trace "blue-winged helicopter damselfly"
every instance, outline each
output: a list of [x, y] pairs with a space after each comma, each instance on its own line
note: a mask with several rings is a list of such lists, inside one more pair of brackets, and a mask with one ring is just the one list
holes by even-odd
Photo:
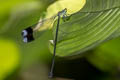
[[57, 18], [57, 23], [55, 37], [53, 41], [54, 43], [53, 57], [52, 60], [51, 68], [49, 76], [51, 79], [53, 77], [53, 73], [55, 61], [56, 50], [57, 40], [59, 28], [60, 20], [61, 16], [63, 19], [67, 17], [67, 8], [63, 9], [65, 10], [60, 11], [55, 15], [50, 18], [46, 19], [44, 19], [40, 20], [37, 24], [32, 25], [32, 26], [27, 28], [22, 31], [23, 42], [27, 43], [32, 41], [35, 40], [33, 33], [39, 31], [40, 28], [43, 28], [43, 26], [51, 26], [51, 23], [52, 25]]

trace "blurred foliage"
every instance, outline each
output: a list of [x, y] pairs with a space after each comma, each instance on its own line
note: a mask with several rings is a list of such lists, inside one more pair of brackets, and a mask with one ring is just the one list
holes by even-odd
[[0, 51], [0, 80], [1, 80], [6, 77], [4, 76], [10, 74], [10, 72], [12, 72], [17, 66], [18, 68], [19, 62], [19, 57], [20, 57], [19, 53], [20, 53], [17, 47], [16, 48], [17, 45], [12, 41], [7, 40], [3, 39], [0, 39], [0, 46], [1, 44]]
[[120, 51], [120, 44], [119, 46], [120, 42], [120, 38], [116, 38], [118, 39], [111, 40], [103, 44], [96, 48], [96, 51], [95, 49], [93, 53], [95, 53], [86, 57], [88, 58], [88, 61], [90, 61], [97, 67], [104, 71], [108, 72], [108, 71], [112, 72], [116, 72], [114, 71], [118, 72], [120, 63], [119, 60], [120, 62], [120, 53], [119, 55]]

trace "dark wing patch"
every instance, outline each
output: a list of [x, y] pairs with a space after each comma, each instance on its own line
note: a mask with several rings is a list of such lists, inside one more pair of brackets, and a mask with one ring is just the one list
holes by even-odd
[[28, 42], [30, 42], [34, 40], [33, 34], [33, 30], [30, 26], [29, 28], [24, 29], [22, 32], [23, 41], [27, 43]]

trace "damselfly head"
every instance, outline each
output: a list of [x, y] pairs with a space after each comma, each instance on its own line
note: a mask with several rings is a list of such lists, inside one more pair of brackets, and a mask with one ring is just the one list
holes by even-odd
[[27, 28], [22, 31], [23, 42], [27, 43], [33, 41], [34, 40], [33, 33], [33, 29], [30, 27]]

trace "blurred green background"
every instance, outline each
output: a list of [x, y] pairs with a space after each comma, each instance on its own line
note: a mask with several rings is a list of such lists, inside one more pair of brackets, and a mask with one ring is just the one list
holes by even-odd
[[61, 58], [59, 57], [56, 58], [56, 64], [54, 74], [55, 78], [51, 79], [48, 78], [48, 74], [51, 62], [51, 59], [52, 55], [49, 50], [48, 45], [48, 41], [52, 39], [52, 32], [51, 30], [47, 30], [41, 33], [40, 37], [32, 43], [26, 44], [22, 42], [21, 31], [27, 27], [37, 22], [46, 10], [49, 5], [54, 2], [56, 1], [54, 0], [0, 0], [0, 80], [120, 80], [120, 66], [119, 68], [120, 62], [119, 64], [120, 56], [120, 38], [115, 39], [107, 42], [90, 51], [86, 52], [87, 56], [78, 56]]

